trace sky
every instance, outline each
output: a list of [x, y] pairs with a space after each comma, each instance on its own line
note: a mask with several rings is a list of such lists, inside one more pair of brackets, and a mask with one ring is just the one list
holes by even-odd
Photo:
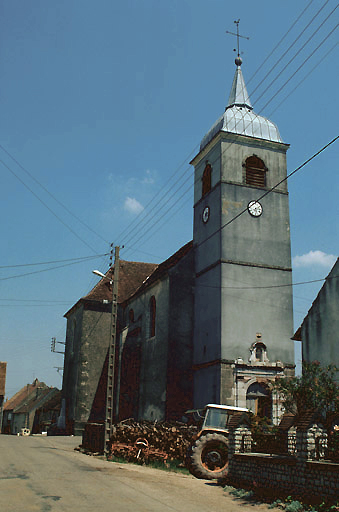
[[[189, 163], [198, 150], [201, 139], [224, 111], [233, 80], [236, 37], [225, 32], [236, 32], [234, 21], [240, 19], [240, 42], [243, 74], [254, 111], [276, 122], [283, 140], [290, 145], [287, 158], [289, 174], [338, 135], [337, 111], [338, 81], [338, 12], [335, 0], [295, 2], [202, 0], [57, 0], [1, 0], [0, 5], [0, 177], [1, 181], [0, 336], [0, 360], [7, 361], [6, 397], [36, 378], [51, 386], [62, 387], [63, 354], [51, 353], [51, 338], [65, 342], [66, 312], [98, 282], [91, 270], [108, 270], [110, 243], [121, 245], [121, 259], [160, 263], [192, 238], [193, 200], [193, 170]], [[325, 279], [339, 254], [338, 212], [338, 141], [334, 143], [289, 179], [291, 238], [294, 283]], [[301, 324], [324, 281], [293, 286], [295, 329]], [[57, 343], [57, 350], [62, 352], [64, 345]]]

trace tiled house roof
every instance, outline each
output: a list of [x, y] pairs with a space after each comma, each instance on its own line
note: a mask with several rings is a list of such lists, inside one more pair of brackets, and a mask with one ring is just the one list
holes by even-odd
[[11, 399], [7, 400], [4, 404], [4, 411], [11, 411], [15, 409], [21, 405], [31, 394], [34, 391], [39, 387], [47, 388], [46, 384], [38, 381], [36, 378], [32, 384], [28, 384], [18, 391]]
[[5, 389], [6, 373], [6, 369], [7, 363], [5, 362], [0, 362], [0, 396], [4, 396], [5, 394]]
[[34, 393], [34, 391], [29, 395], [28, 399], [24, 399], [20, 405], [13, 410], [13, 413], [16, 414], [26, 413], [31, 411], [37, 408], [43, 401], [47, 399], [47, 398], [55, 388], [44, 387], [44, 388], [37, 387]]
[[246, 424], [250, 425], [250, 421], [247, 413], [242, 411], [238, 411], [240, 412], [235, 412], [231, 417], [227, 426], [231, 430], [235, 429], [237, 426], [243, 423], [248, 423]]
[[285, 412], [282, 417], [279, 424], [279, 429], [286, 431], [293, 426], [296, 420], [296, 415], [292, 413], [286, 412]]
[[311, 423], [317, 422], [317, 421], [321, 423], [324, 421], [321, 417], [318, 411], [311, 410], [307, 410], [300, 414], [299, 416], [294, 424], [295, 427], [300, 430], [305, 431], [313, 424]]
[[157, 266], [154, 270], [141, 284], [136, 291], [125, 298], [128, 299], [134, 295], [136, 295], [143, 291], [158, 280], [162, 278], [172, 268], [185, 256], [191, 251], [194, 243], [190, 241], [182, 247], [166, 260]]
[[[119, 263], [119, 285], [118, 302], [122, 303], [141, 286], [143, 282], [159, 265], [153, 263], [135, 262], [120, 260]], [[107, 279], [102, 278], [87, 295], [81, 298], [64, 316], [67, 317], [72, 310], [80, 303], [86, 301], [95, 301], [102, 302], [103, 300], [112, 301], [112, 287], [109, 279], [112, 274], [110, 270], [106, 272]], [[113, 268], [113, 274], [114, 276], [114, 266]]]
[[38, 412], [41, 412], [49, 410], [58, 411], [59, 413], [61, 406], [61, 404], [62, 392], [56, 388], [52, 388], [54, 392], [50, 394], [52, 395], [46, 399], [42, 405], [39, 405]]

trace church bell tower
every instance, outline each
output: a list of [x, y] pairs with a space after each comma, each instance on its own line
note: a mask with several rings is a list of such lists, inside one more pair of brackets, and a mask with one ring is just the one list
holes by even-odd
[[193, 239], [195, 258], [194, 364], [194, 407], [203, 407], [207, 402], [249, 407], [255, 413], [271, 416], [276, 422], [281, 412], [272, 389], [272, 382], [279, 376], [294, 374], [294, 368], [292, 288], [289, 211], [287, 180], [286, 154], [289, 145], [284, 143], [275, 124], [254, 112], [246, 88], [241, 67], [242, 61], [238, 53], [234, 79], [225, 111], [202, 140], [199, 152], [191, 162], [195, 169], [194, 190], [194, 230]]

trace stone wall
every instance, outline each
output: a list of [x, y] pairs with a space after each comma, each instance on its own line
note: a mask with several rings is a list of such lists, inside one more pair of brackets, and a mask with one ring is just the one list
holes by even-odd
[[290, 429], [289, 436], [289, 453], [284, 456], [268, 454], [246, 453], [250, 445], [250, 434], [248, 425], [241, 424], [230, 432], [229, 441], [229, 460], [228, 483], [237, 486], [249, 486], [265, 490], [269, 494], [271, 488], [273, 496], [289, 495], [306, 499], [311, 501], [336, 500], [339, 495], [339, 464], [323, 460], [327, 443], [325, 430], [322, 425], [312, 424], [306, 430]]

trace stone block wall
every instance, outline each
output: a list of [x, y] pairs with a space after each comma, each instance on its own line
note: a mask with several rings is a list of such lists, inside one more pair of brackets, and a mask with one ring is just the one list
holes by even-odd
[[[251, 486], [264, 489], [268, 492], [272, 488], [272, 495], [279, 496], [279, 492], [284, 495], [289, 495], [315, 501], [321, 501], [325, 500], [334, 501], [339, 497], [339, 464], [322, 460], [311, 460], [317, 457], [324, 457], [327, 444], [324, 426], [313, 423], [307, 430], [290, 429], [289, 436], [289, 453], [295, 450], [295, 455], [288, 454], [284, 456], [279, 455], [248, 453], [240, 453], [245, 451], [243, 439], [249, 437], [249, 427], [242, 424], [231, 430], [229, 437], [229, 459], [228, 482], [236, 486]], [[250, 441], [246, 441], [248, 447]]]

